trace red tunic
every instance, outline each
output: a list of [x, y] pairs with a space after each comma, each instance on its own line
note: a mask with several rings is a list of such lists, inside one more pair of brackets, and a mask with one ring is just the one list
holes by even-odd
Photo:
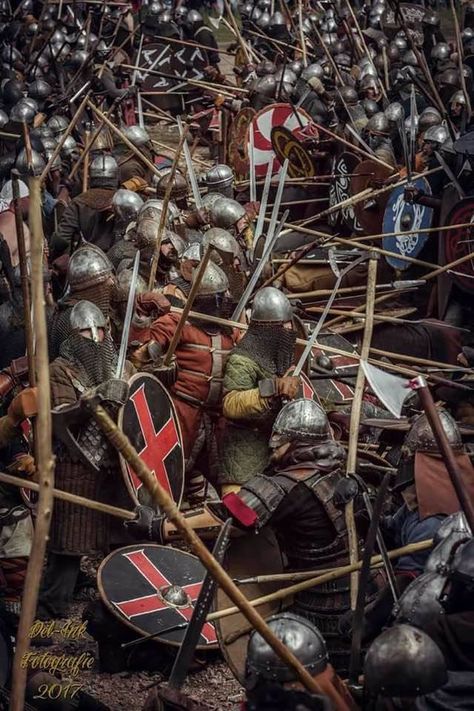
[[[235, 342], [236, 334], [208, 333], [202, 327], [186, 322], [175, 352], [178, 367], [176, 382], [169, 388], [180, 420], [185, 458], [188, 459], [191, 453], [201, 426], [202, 414], [207, 411], [217, 415], [221, 413], [222, 389], [223, 374], [226, 360]], [[152, 339], [161, 345], [163, 352], [167, 350], [180, 318], [178, 314], [169, 313], [155, 320], [148, 329], [131, 329], [130, 340], [145, 343]]]

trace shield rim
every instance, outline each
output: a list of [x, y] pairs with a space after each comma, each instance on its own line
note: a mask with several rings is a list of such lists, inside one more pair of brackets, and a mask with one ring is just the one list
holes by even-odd
[[[356, 218], [366, 235], [381, 233], [382, 229], [386, 205], [388, 201], [384, 194], [380, 194], [375, 198], [378, 208], [377, 212], [366, 213], [364, 210], [364, 201], [354, 204], [354, 211]], [[367, 159], [361, 161], [358, 166], [354, 169], [350, 184], [351, 195], [355, 197], [357, 195], [369, 186], [371, 177], [363, 174], [367, 169], [369, 164], [374, 167], [375, 171], [372, 175], [379, 180], [385, 180], [393, 174], [395, 169], [391, 170], [373, 159]], [[380, 218], [380, 224], [374, 228], [371, 224], [376, 218]], [[360, 185], [356, 185], [359, 179]], [[360, 187], [357, 191], [355, 186]]]
[[[228, 646], [224, 642], [224, 635], [220, 622], [238, 615], [246, 622], [245, 616], [239, 611], [230, 615], [226, 618], [217, 619], [213, 621], [218, 642], [219, 649], [225, 661], [236, 680], [243, 685], [243, 678], [232, 657], [228, 650]], [[265, 526], [260, 534], [248, 531], [244, 537], [238, 537], [231, 539], [230, 544], [227, 549], [223, 565], [226, 570], [229, 574], [228, 558], [232, 543], [242, 540], [248, 535], [252, 539], [256, 536], [261, 535], [263, 530], [273, 536], [273, 542], [279, 554], [280, 570], [275, 572], [282, 572], [285, 570], [283, 552], [276, 535], [271, 526]], [[226, 594], [219, 585], [217, 587], [214, 596], [212, 606], [213, 611], [224, 609], [223, 604], [228, 605], [221, 597]], [[266, 614], [265, 619], [281, 611], [284, 600], [278, 600], [273, 603], [277, 605], [277, 609]], [[274, 585], [274, 588], [268, 588], [265, 594], [267, 594], [281, 588], [283, 584], [276, 582], [267, 585]], [[249, 589], [250, 585], [242, 585], [242, 590], [248, 600], [250, 595], [244, 590]], [[249, 636], [253, 629], [248, 629], [240, 637]]]
[[[195, 559], [202, 565], [204, 571], [203, 580], [206, 573], [206, 569], [202, 564], [199, 558], [193, 554], [170, 545], [163, 545], [152, 543], [138, 543], [131, 545], [122, 547], [115, 550], [108, 554], [101, 562], [97, 571], [97, 585], [101, 602], [105, 605], [108, 610], [117, 619], [128, 627], [142, 636], [146, 637], [148, 633], [143, 631], [128, 620], [117, 614], [116, 610], [105, 595], [102, 580], [102, 574], [105, 564], [115, 555], [125, 551], [134, 550], [139, 547], [146, 548], [156, 548], [165, 549], [168, 551], [178, 551], [179, 554], [185, 555]], [[216, 632], [217, 642], [206, 645], [197, 645], [195, 649], [210, 651], [220, 647], [217, 634], [217, 626], [213, 623]], [[163, 644], [174, 647], [180, 647], [182, 642], [169, 641], [159, 637], [148, 640], [158, 644]], [[181, 631], [184, 637], [187, 627], [183, 627]]]
[[[248, 129], [249, 125], [256, 115], [257, 112], [250, 106], [241, 109], [235, 116], [230, 126], [227, 142], [227, 159], [235, 172], [239, 175], [245, 175], [237, 169], [246, 164], [246, 175], [248, 175], [249, 169], [248, 143], [247, 139]], [[234, 156], [233, 152], [231, 156], [231, 146], [234, 146], [240, 135], [244, 133], [243, 130], [238, 134], [236, 129], [239, 117], [241, 119], [244, 117], [248, 117], [247, 123], [243, 137], [243, 142], [242, 146], [244, 151], [245, 157], [240, 159], [240, 166], [233, 165], [235, 161], [231, 160]]]
[[[385, 260], [391, 268], [401, 271], [405, 271], [411, 267], [414, 263], [388, 255], [384, 255]], [[390, 193], [385, 207], [382, 225], [382, 232], [385, 232], [384, 226], [385, 220], [385, 216], [391, 205], [391, 198], [397, 191], [397, 196], [403, 191], [405, 186], [402, 185], [394, 188]], [[427, 196], [431, 196], [432, 192], [428, 181], [422, 175], [411, 181], [416, 187], [416, 183], [421, 183], [421, 188]], [[395, 239], [396, 235], [391, 235], [382, 239], [382, 248], [393, 253], [394, 249], [390, 247], [389, 240]], [[412, 233], [412, 237], [416, 234], [418, 237], [425, 238], [421, 246], [420, 250], [415, 257], [417, 257], [423, 249], [429, 239], [430, 233]], [[434, 208], [425, 205], [425, 210], [431, 210], [431, 220], [430, 225], [432, 224], [434, 215]], [[403, 267], [393, 263], [397, 261], [403, 262]]]
[[314, 163], [309, 153], [302, 142], [298, 138], [297, 136], [284, 126], [274, 126], [271, 130], [271, 138], [272, 148], [281, 165], [282, 163], [280, 156], [285, 159], [288, 157], [281, 151], [276, 149], [277, 142], [274, 136], [279, 132], [283, 134], [286, 138], [285, 149], [293, 142], [304, 156], [310, 166], [312, 172], [303, 176], [296, 174], [292, 167], [293, 163], [289, 160], [288, 169], [288, 175], [290, 178], [309, 177], [313, 177], [316, 175]]
[[[155, 376], [150, 373], [142, 372], [138, 372], [133, 374], [128, 381], [129, 388], [135, 380], [145, 377], [149, 378], [160, 386], [166, 395], [168, 399], [177, 430], [180, 442], [182, 466], [183, 475], [182, 480], [181, 489], [178, 501], [174, 501], [178, 508], [180, 508], [184, 492], [184, 478], [185, 463], [182, 432], [180, 424], [175, 407], [170, 394], [163, 384]], [[119, 452], [120, 466], [121, 470], [128, 492], [131, 497], [134, 504], [138, 506], [144, 505], [138, 499], [138, 497], [133, 489], [128, 471], [127, 463], [123, 456]], [[123, 415], [125, 404], [120, 408], [117, 420], [118, 425], [123, 432]]]
[[[254, 115], [252, 122], [254, 125], [254, 134], [257, 127], [258, 129], [258, 120], [265, 114], [283, 107], [289, 107], [291, 112], [300, 114], [303, 118], [307, 119], [307, 125], [313, 123], [311, 117], [306, 110], [301, 107], [292, 107], [288, 102], [277, 102], [264, 107]], [[271, 145], [271, 149], [276, 159], [274, 162], [274, 170], [271, 175], [278, 175], [282, 167], [282, 166]], [[247, 128], [247, 132], [245, 140], [247, 145], [247, 153], [248, 151], [249, 135], [248, 137], [249, 128]], [[302, 130], [299, 125], [296, 130]], [[261, 164], [267, 166], [269, 163]], [[257, 165], [255, 169], [257, 170]]]
[[[474, 294], [474, 279], [469, 281], [473, 281], [472, 289], [469, 289], [466, 285], [464, 278], [454, 273], [449, 274], [450, 279], [465, 295]], [[474, 206], [474, 195], [467, 195], [463, 198], [458, 200], [449, 211], [446, 216], [445, 224], [450, 225], [452, 224], [452, 216], [455, 210], [459, 210], [463, 203], [468, 202], [472, 202]], [[448, 234], [451, 230], [451, 226], [450, 229], [446, 231], [444, 238], [441, 243], [443, 246], [443, 254], [444, 260], [446, 263], [446, 247]], [[470, 228], [459, 228], [462, 230], [467, 230]], [[468, 277], [466, 277], [466, 281], [468, 281]], [[457, 222], [453, 223], [457, 225]]]

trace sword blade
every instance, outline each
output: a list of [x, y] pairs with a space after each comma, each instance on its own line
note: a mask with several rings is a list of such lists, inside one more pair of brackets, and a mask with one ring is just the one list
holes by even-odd
[[268, 167], [261, 199], [260, 208], [255, 231], [254, 238], [254, 245], [262, 233], [263, 229], [264, 220], [267, 206], [272, 174], [273, 166], [273, 157], [268, 166]]
[[274, 233], [270, 239], [269, 243], [266, 243], [260, 262], [256, 267], [248, 283], [246, 288], [239, 301], [232, 315], [231, 320], [238, 321], [257, 283], [261, 273], [266, 263], [279, 236], [284, 223], [288, 217], [289, 211], [287, 210], [282, 217], [278, 226]]
[[[195, 605], [193, 613], [188, 625], [179, 650], [174, 662], [168, 681], [168, 686], [179, 690], [184, 682], [204, 625], [213, 600], [217, 582], [208, 570], [206, 574]], [[220, 532], [213, 549], [213, 557], [221, 564], [229, 541], [232, 519], [228, 518], [224, 524]]]
[[119, 379], [122, 377], [125, 364], [130, 328], [132, 318], [134, 313], [136, 289], [138, 274], [140, 255], [139, 250], [136, 254], [134, 263], [127, 304], [126, 312], [124, 321], [120, 348], [116, 370], [115, 377]]
[[[185, 157], [186, 165], [191, 186], [196, 207], [199, 210], [202, 206], [202, 200], [198, 186], [196, 177], [187, 141], [185, 141], [183, 145], [183, 152]], [[180, 116], [178, 116], [177, 121], [180, 134], [182, 136], [183, 132], [183, 128], [182, 121]]]
[[351, 263], [341, 271], [338, 274], [334, 287], [315, 328], [300, 358], [293, 371], [292, 375], [296, 377], [299, 376], [309, 355], [310, 354], [320, 332], [334, 300], [336, 296], [341, 282], [344, 276], [352, 269], [360, 263], [368, 258], [368, 254], [364, 254]]
[[250, 202], [256, 202], [256, 189], [255, 166], [254, 143], [254, 129], [253, 124], [250, 124], [249, 131], [249, 150], [250, 176]]
[[[388, 554], [385, 542], [380, 528], [378, 528], [376, 538], [377, 543], [387, 576], [388, 583], [395, 603], [398, 601], [398, 591], [393, 566]], [[363, 496], [364, 504], [371, 520], [373, 516], [373, 510], [369, 495], [364, 491]]]
[[266, 238], [266, 245], [273, 237], [277, 222], [278, 214], [280, 207], [285, 182], [289, 163], [289, 159], [285, 159], [279, 178], [278, 186], [276, 195], [270, 220], [270, 224], [268, 230]]

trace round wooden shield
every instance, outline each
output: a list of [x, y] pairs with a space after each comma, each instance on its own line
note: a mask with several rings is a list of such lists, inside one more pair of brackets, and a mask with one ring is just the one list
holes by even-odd
[[[399, 3], [398, 5], [409, 32], [413, 38], [418, 47], [422, 47], [424, 38], [422, 27], [422, 19], [427, 9], [422, 5], [407, 3]], [[400, 30], [400, 22], [398, 17], [392, 7], [387, 7], [381, 18], [381, 25], [384, 32], [391, 38]]]
[[[333, 168], [333, 175], [335, 176], [332, 180], [329, 189], [329, 206], [332, 207], [351, 197], [351, 176], [361, 161], [357, 154], [346, 151], [334, 159]], [[329, 224], [333, 226], [344, 224], [351, 230], [359, 233], [363, 231], [361, 226], [355, 216], [354, 208], [350, 206], [328, 215]]]
[[312, 158], [304, 146], [293, 133], [283, 126], [275, 126], [271, 132], [271, 138], [272, 146], [276, 156], [282, 165], [287, 158], [289, 160], [288, 169], [288, 177], [293, 178], [313, 177], [315, 174], [315, 167]]
[[248, 144], [247, 137], [248, 127], [256, 113], [253, 108], [247, 107], [238, 112], [234, 118], [230, 126], [228, 140], [228, 162], [239, 179], [243, 179], [248, 178], [249, 174]]
[[[153, 375], [146, 373], [136, 373], [129, 381], [129, 398], [119, 412], [118, 424], [159, 482], [179, 506], [181, 501], [184, 485], [184, 458], [180, 425], [171, 397], [165, 387]], [[121, 466], [127, 488], [132, 498], [137, 504], [151, 506], [152, 502], [150, 495], [124, 458], [120, 457]]]
[[[266, 527], [257, 534], [251, 533], [241, 537], [232, 539], [225, 556], [224, 567], [231, 578], [238, 579], [283, 572], [283, 561], [279, 545], [271, 528]], [[244, 678], [248, 641], [252, 628], [244, 616], [240, 612], [215, 620], [218, 641], [222, 653], [233, 674], [242, 683]], [[283, 587], [282, 582], [276, 583], [252, 583], [239, 586], [249, 600], [271, 593]], [[223, 610], [233, 606], [232, 601], [219, 586], [214, 599], [214, 610]], [[258, 607], [259, 612], [265, 619], [281, 610], [281, 601], [274, 601]]]
[[[205, 575], [205, 570], [198, 558], [184, 551], [172, 547], [152, 544], [139, 544], [118, 549], [105, 558], [100, 565], [97, 576], [100, 598], [113, 615], [125, 625], [142, 636], [161, 632], [153, 641], [177, 647], [182, 643], [187, 624], [192, 616], [195, 602], [199, 594]], [[217, 640], [214, 626], [207, 621], [202, 630], [198, 648], [203, 649], [215, 649]]]
[[184, 112], [184, 98], [192, 87], [185, 82], [148, 73], [144, 70], [148, 69], [180, 77], [199, 79], [203, 77], [203, 69], [207, 63], [204, 55], [204, 51], [197, 47], [179, 46], [170, 44], [154, 43], [143, 47], [137, 64], [144, 69], [137, 72], [137, 80], [142, 82], [141, 95], [157, 107], [166, 110], [174, 112]]
[[[351, 179], [351, 193], [354, 197], [367, 188], [372, 188], [375, 190], [382, 187], [384, 182], [395, 171], [371, 159], [360, 162], [353, 171], [354, 175]], [[367, 235], [381, 233], [385, 208], [388, 198], [388, 192], [375, 197], [362, 200], [354, 205], [354, 211], [356, 218]]]
[[273, 174], [278, 173], [281, 169], [280, 159], [276, 156], [272, 143], [272, 129], [276, 127], [283, 127], [293, 134], [298, 132], [312, 121], [310, 117], [302, 108], [294, 108], [290, 104], [276, 103], [266, 107], [256, 114], [252, 121], [254, 129], [254, 142], [255, 170], [257, 177], [265, 177], [268, 169], [268, 165], [273, 159]]
[[[444, 264], [448, 264], [458, 259], [474, 252], [474, 221], [472, 227], [458, 228], [454, 225], [470, 223], [474, 217], [474, 197], [470, 196], [458, 201], [449, 214], [445, 224], [454, 226], [439, 237], [444, 243]], [[469, 293], [474, 293], [474, 259], [470, 259], [453, 268], [451, 272], [451, 276], [453, 280], [460, 288]]]
[[[417, 230], [430, 228], [432, 222], [433, 214], [433, 208], [422, 205], [409, 203], [404, 200], [404, 185], [394, 188], [389, 197], [385, 210], [383, 222], [383, 233], [397, 233], [383, 238], [383, 248], [395, 254], [392, 256], [385, 255], [386, 261], [395, 269], [403, 271], [410, 267], [412, 263], [394, 256], [398, 254], [401, 256], [418, 257], [429, 237], [429, 233], [418, 232]], [[425, 178], [416, 178], [411, 184], [422, 191], [427, 195], [431, 195], [431, 190], [429, 184]]]

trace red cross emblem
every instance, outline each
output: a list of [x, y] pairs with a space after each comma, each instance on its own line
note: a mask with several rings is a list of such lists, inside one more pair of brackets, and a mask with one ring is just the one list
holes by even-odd
[[[122, 554], [123, 558], [127, 559], [156, 591], [151, 594], [121, 602], [113, 602], [116, 608], [129, 620], [135, 617], [159, 612], [165, 609], [175, 610], [183, 619], [189, 621], [193, 613], [193, 603], [197, 599], [202, 585], [202, 581], [180, 586], [188, 598], [189, 604], [185, 607], [170, 606], [159, 592], [173, 584], [168, 579], [154, 564], [142, 549]], [[202, 628], [201, 634], [208, 644], [216, 643], [217, 639], [214, 626], [207, 621]]]
[[302, 382], [302, 397], [306, 399], [315, 400], [315, 392], [310, 381], [304, 373], [301, 373], [300, 377]]
[[[173, 417], [170, 417], [157, 433], [145, 393], [145, 382], [129, 397], [133, 403], [144, 440], [144, 446], [138, 454], [152, 472], [159, 482], [168, 493], [173, 494], [165, 464], [165, 460], [175, 447], [180, 446], [179, 435]], [[137, 492], [143, 484], [132, 469], [127, 467], [134, 486]]]

